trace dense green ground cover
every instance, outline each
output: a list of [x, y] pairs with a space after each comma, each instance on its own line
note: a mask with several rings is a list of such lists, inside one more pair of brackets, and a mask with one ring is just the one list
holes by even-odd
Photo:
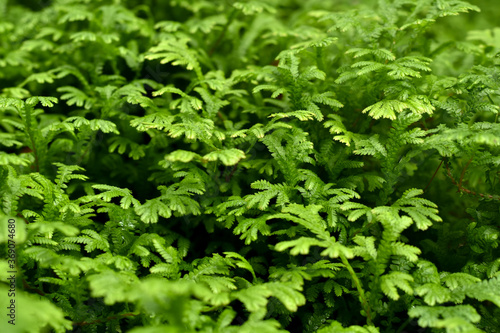
[[329, 1], [270, 0], [266, 1], [196, 0], [153, 1], [111, 0], [0, 1], [0, 284], [1, 332], [362, 332], [366, 333], [441, 332], [500, 332], [499, 172], [500, 32], [496, 1], [423, 0]]

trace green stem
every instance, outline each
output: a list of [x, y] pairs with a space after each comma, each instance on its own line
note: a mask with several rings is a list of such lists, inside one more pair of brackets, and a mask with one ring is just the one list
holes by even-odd
[[342, 262], [346, 267], [349, 272], [354, 283], [357, 289], [359, 294], [359, 298], [363, 308], [366, 314], [367, 321], [367, 325], [374, 326], [372, 321], [371, 314], [371, 310], [368, 302], [365, 295], [364, 290], [354, 270], [347, 259], [343, 254], [339, 254]]
[[406, 326], [410, 323], [411, 319], [412, 318], [408, 318], [398, 329], [396, 332], [397, 333], [399, 333], [403, 331]]
[[95, 132], [91, 137], [90, 142], [89, 140], [88, 145], [87, 147], [83, 153], [78, 160], [76, 164], [77, 165], [79, 166], [83, 161], [85, 157], [90, 150], [95, 140], [96, 134], [95, 136]]
[[39, 159], [36, 147], [34, 135], [31, 128], [31, 107], [27, 105], [25, 105], [25, 120], [26, 130], [32, 146], [31, 148], [33, 152], [35, 159], [35, 171], [39, 173], [40, 169]]
[[229, 26], [235, 18], [237, 13], [237, 9], [233, 8], [229, 15], [228, 19], [217, 39], [214, 43], [209, 51], [209, 56], [211, 56], [222, 41], [222, 40], [225, 35]]
[[441, 161], [434, 173], [430, 180], [426, 186], [423, 191], [425, 192], [430, 185], [433, 180], [434, 179], [442, 164], [444, 160], [441, 160]]
[[323, 59], [323, 48], [319, 47], [316, 47], [316, 58], [318, 66], [318, 69], [322, 70], [320, 71], [325, 71], [325, 67]]

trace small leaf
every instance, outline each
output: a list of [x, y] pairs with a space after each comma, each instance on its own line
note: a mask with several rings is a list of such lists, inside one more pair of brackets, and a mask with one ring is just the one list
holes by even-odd
[[213, 161], [220, 160], [223, 164], [227, 166], [231, 166], [236, 164], [242, 159], [246, 157], [244, 152], [240, 150], [235, 148], [230, 149], [220, 150], [214, 151], [203, 156], [203, 160], [204, 159], [208, 161]]

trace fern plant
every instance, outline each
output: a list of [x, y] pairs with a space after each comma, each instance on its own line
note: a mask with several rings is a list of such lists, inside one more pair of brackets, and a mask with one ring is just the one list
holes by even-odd
[[499, 188], [498, 180], [499, 150], [498, 100], [500, 96], [496, 4], [487, 1], [435, 0], [319, 1], [210, 1], [60, 0], [48, 2], [0, 0], [0, 241], [1, 308], [8, 311], [0, 323], [1, 332], [272, 332], [497, 332], [500, 327]]

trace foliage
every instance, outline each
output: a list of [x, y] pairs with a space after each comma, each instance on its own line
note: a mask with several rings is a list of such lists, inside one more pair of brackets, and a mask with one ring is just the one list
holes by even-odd
[[[45, 2], [0, 0], [0, 233], [0, 288], [2, 309], [8, 305], [9, 270], [16, 270], [18, 315], [15, 327], [2, 318], [1, 332], [312, 332], [473, 332], [496, 332], [500, 329], [499, 156], [500, 44], [494, 14], [499, 5], [478, 1], [487, 11], [478, 14], [480, 7], [461, 0], [302, 1], [291, 0], [247, 1], [60, 0]], [[16, 241], [16, 264], [11, 266], [7, 259], [7, 244]], [[7, 225], [13, 218], [16, 222], [14, 237]]]

